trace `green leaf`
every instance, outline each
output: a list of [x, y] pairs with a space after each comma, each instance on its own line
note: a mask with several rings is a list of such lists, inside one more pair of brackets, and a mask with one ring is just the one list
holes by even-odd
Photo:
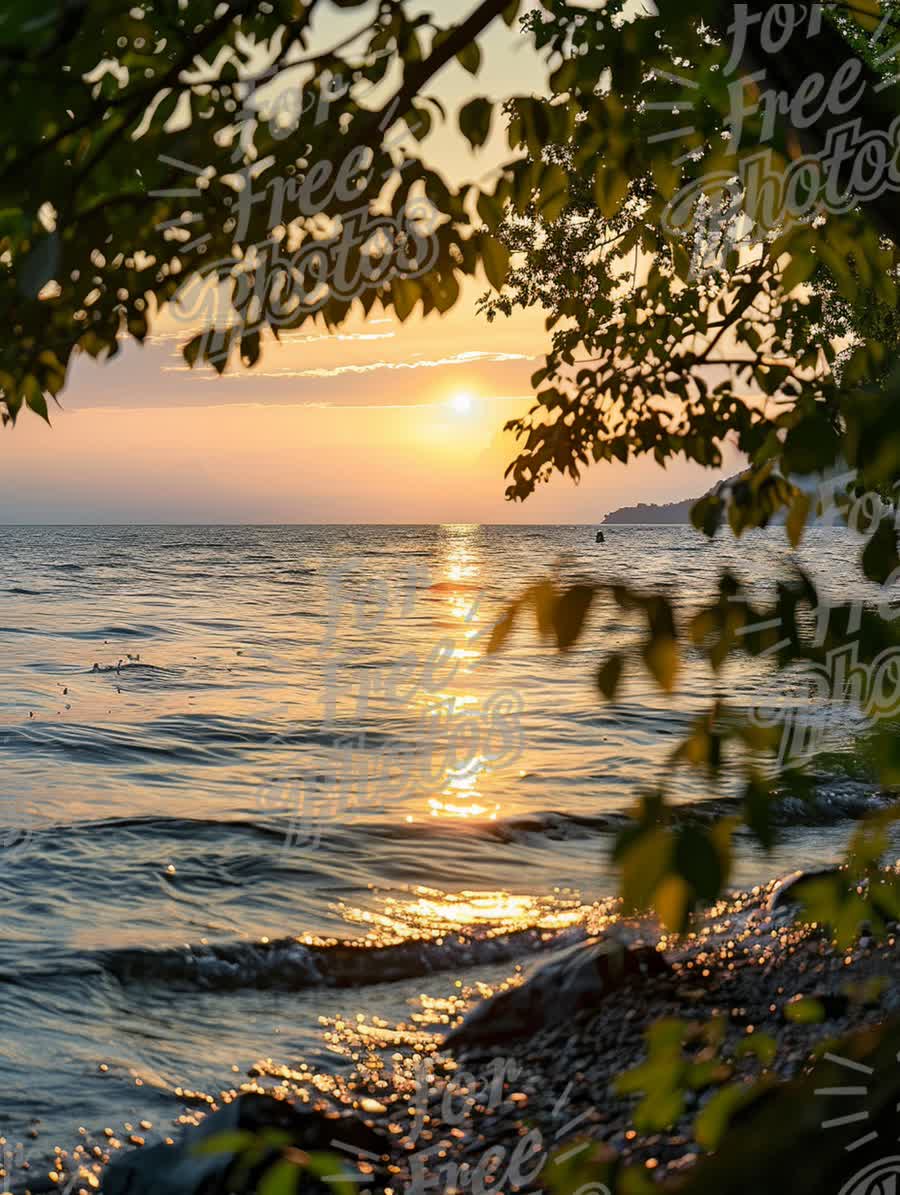
[[257, 1141], [254, 1134], [248, 1131], [236, 1131], [232, 1132], [223, 1132], [201, 1141], [192, 1146], [192, 1153], [198, 1156], [213, 1156], [223, 1154], [242, 1154]]
[[807, 282], [813, 274], [818, 264], [817, 258], [810, 251], [800, 251], [794, 253], [781, 278], [781, 288], [787, 295], [798, 286]]
[[626, 910], [641, 912], [648, 910], [653, 904], [656, 891], [670, 867], [674, 845], [670, 832], [662, 829], [643, 831], [626, 849], [622, 861], [622, 877], [621, 894]]
[[296, 1195], [302, 1171], [297, 1165], [290, 1161], [282, 1159], [268, 1169], [256, 1187], [257, 1195]]
[[482, 148], [487, 141], [490, 133], [493, 116], [494, 106], [490, 101], [481, 97], [477, 97], [465, 105], [460, 111], [459, 118], [459, 128], [474, 149]]
[[518, 17], [522, 2], [522, 0], [510, 0], [510, 2], [503, 11], [502, 16], [505, 23], [509, 28], [513, 27]]
[[508, 275], [510, 260], [509, 250], [496, 237], [486, 235], [481, 238], [480, 245], [482, 258], [488, 279], [495, 290], [501, 290]]
[[553, 164], [546, 169], [541, 177], [539, 210], [542, 218], [550, 222], [554, 221], [559, 218], [569, 201], [570, 185], [568, 173], [560, 166]]
[[393, 280], [391, 290], [395, 311], [401, 322], [405, 322], [411, 314], [421, 296], [421, 285], [416, 281], [411, 279], [399, 277]]
[[653, 903], [661, 923], [670, 931], [676, 933], [683, 932], [687, 925], [692, 903], [690, 885], [681, 875], [669, 874], [662, 879], [654, 894]]
[[35, 299], [44, 286], [55, 277], [60, 265], [61, 253], [61, 246], [58, 232], [54, 231], [41, 238], [24, 259], [18, 274], [18, 282], [20, 291], [26, 298]]
[[717, 1149], [734, 1117], [756, 1094], [755, 1087], [745, 1084], [733, 1084], [715, 1093], [704, 1106], [695, 1121], [694, 1132], [697, 1142], [706, 1149], [713, 1150]]
[[794, 1024], [806, 1025], [823, 1023], [825, 1019], [825, 1010], [820, 1001], [802, 996], [793, 998], [788, 1002], [784, 1009], [785, 1019]]
[[550, 76], [550, 82], [551, 90], [556, 94], [561, 94], [569, 91], [572, 85], [577, 80], [578, 70], [578, 64], [576, 60], [570, 58], [565, 60]]
[[0, 239], [9, 238], [15, 243], [26, 235], [30, 227], [30, 223], [23, 210], [19, 208], [5, 208], [0, 211]]
[[341, 1158], [336, 1155], [322, 1152], [314, 1152], [309, 1155], [307, 1167], [308, 1171], [329, 1185], [336, 1195], [358, 1195], [358, 1189], [346, 1176]]
[[778, 1047], [777, 1040], [768, 1034], [755, 1032], [743, 1038], [739, 1043], [735, 1051], [735, 1058], [739, 1060], [751, 1055], [755, 1057], [766, 1067], [771, 1066], [777, 1054]]
[[49, 424], [49, 416], [47, 403], [37, 378], [29, 373], [23, 381], [22, 392], [26, 405]]
[[473, 40], [464, 47], [457, 55], [457, 59], [467, 72], [476, 76], [481, 66], [482, 56], [481, 50], [477, 42]]
[[795, 499], [790, 509], [786, 522], [786, 529], [792, 547], [797, 548], [802, 538], [806, 525], [811, 505], [811, 496], [801, 491]]
[[676, 839], [674, 867], [700, 897], [708, 901], [714, 900], [720, 893], [724, 877], [721, 859], [714, 845], [703, 829], [688, 825], [681, 829]]

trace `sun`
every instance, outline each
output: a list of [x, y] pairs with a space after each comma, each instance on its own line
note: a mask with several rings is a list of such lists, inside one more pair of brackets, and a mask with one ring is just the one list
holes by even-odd
[[472, 412], [475, 404], [475, 399], [471, 392], [465, 391], [460, 391], [453, 396], [450, 400], [450, 404], [455, 413], [462, 415], [466, 415]]

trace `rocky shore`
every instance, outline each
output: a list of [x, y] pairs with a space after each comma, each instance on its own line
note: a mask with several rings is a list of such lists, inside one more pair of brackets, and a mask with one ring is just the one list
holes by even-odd
[[[246, 1084], [216, 1098], [197, 1096], [181, 1121], [188, 1124], [183, 1140], [129, 1151], [126, 1137], [84, 1141], [70, 1156], [59, 1152], [55, 1172], [27, 1180], [30, 1192], [101, 1190], [108, 1195], [208, 1195], [255, 1190], [260, 1167], [252, 1175], [233, 1151], [198, 1153], [196, 1140], [275, 1126], [284, 1133], [266, 1154], [295, 1164], [323, 1153], [342, 1157], [358, 1190], [401, 1192], [540, 1190], [562, 1166], [600, 1174], [606, 1162], [635, 1167], [653, 1184], [691, 1175], [706, 1151], [698, 1136], [698, 1114], [726, 1088], [749, 1091], [752, 1082], [798, 1080], [845, 1034], [884, 1022], [900, 1010], [900, 969], [895, 935], [863, 935], [851, 950], [836, 950], [815, 926], [798, 926], [790, 880], [723, 901], [684, 939], [669, 938], [652, 925], [618, 919], [612, 906], [599, 907], [583, 941], [507, 984], [460, 1017], [458, 1006], [434, 1010], [428, 1028], [382, 1026], [363, 1049], [365, 1033], [353, 1029], [361, 1063], [348, 1080], [333, 1084], [310, 1071], [257, 1073]], [[299, 1190], [334, 1190], [334, 1185], [306, 1175]], [[656, 1105], [641, 1094], [651, 1070]], [[851, 1122], [838, 1149], [861, 1135]], [[623, 1083], [623, 1076], [643, 1064], [646, 1069]], [[708, 1115], [702, 1138], [716, 1119]]]

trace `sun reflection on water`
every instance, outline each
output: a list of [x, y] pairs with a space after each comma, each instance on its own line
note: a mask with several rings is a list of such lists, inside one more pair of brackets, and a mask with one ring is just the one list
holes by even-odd
[[[483, 819], [495, 822], [501, 813], [501, 803], [488, 795], [497, 775], [493, 759], [480, 750], [486, 733], [487, 705], [492, 693], [478, 693], [480, 674], [476, 667], [484, 652], [483, 643], [487, 622], [482, 600], [481, 569], [477, 540], [480, 528], [472, 526], [443, 527], [443, 552], [437, 581], [430, 589], [438, 604], [434, 621], [452, 643], [447, 659], [457, 665], [452, 683], [443, 685], [440, 691], [423, 695], [423, 703], [429, 704], [435, 715], [431, 728], [450, 743], [452, 764], [437, 780], [433, 792], [420, 794], [428, 818], [468, 821]], [[414, 814], [406, 814], [407, 823], [417, 820]], [[439, 720], [446, 713], [445, 723]]]
[[580, 924], [588, 912], [575, 893], [558, 891], [551, 895], [512, 894], [505, 891], [467, 891], [448, 893], [420, 886], [407, 898], [385, 897], [378, 911], [341, 904], [340, 911], [348, 923], [366, 927], [368, 937], [383, 945], [412, 940], [439, 939], [446, 934], [463, 932], [487, 938], [530, 930], [554, 932]]

